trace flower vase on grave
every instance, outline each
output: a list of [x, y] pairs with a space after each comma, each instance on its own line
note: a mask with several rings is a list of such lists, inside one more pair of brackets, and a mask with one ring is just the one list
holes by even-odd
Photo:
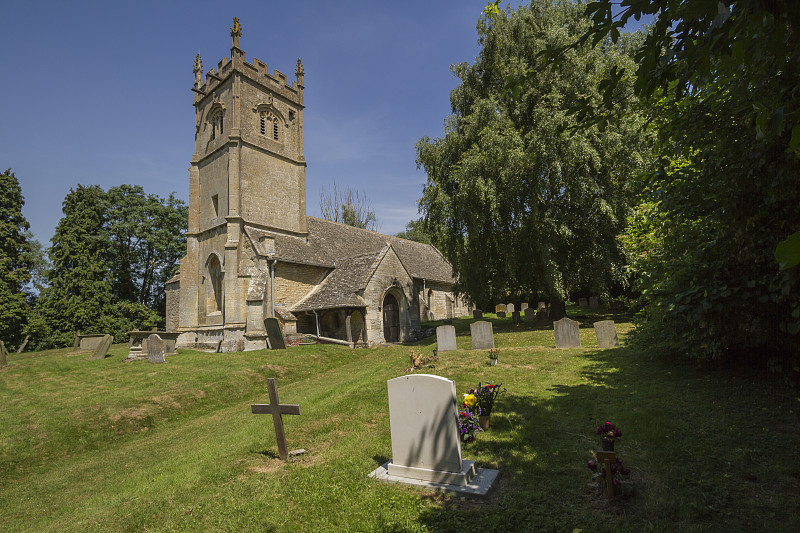
[[490, 415], [480, 415], [479, 418], [479, 423], [480, 427], [484, 430], [488, 430], [490, 426]]
[[496, 366], [498, 360], [496, 359], [489, 359], [490, 365], [491, 366]]

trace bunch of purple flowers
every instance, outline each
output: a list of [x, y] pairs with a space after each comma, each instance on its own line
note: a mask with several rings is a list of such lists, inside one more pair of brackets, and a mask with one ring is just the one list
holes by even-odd
[[460, 435], [462, 442], [471, 442], [475, 439], [476, 433], [483, 430], [480, 428], [478, 416], [482, 413], [480, 407], [476, 406], [474, 408], [474, 413], [466, 404], [462, 404], [459, 408], [458, 418]]
[[469, 389], [469, 390], [465, 396], [473, 395], [477, 400], [477, 404], [480, 408], [480, 412], [479, 414], [487, 416], [491, 414], [496, 397], [502, 392], [506, 391], [501, 384], [496, 385], [489, 383], [483, 386], [479, 383], [478, 387]]

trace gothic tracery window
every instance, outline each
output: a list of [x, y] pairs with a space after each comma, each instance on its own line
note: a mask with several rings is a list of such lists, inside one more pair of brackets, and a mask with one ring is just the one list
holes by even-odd
[[210, 140], [214, 140], [217, 136], [223, 134], [223, 113], [222, 109], [217, 109], [211, 113], [209, 117], [209, 121], [211, 128]]

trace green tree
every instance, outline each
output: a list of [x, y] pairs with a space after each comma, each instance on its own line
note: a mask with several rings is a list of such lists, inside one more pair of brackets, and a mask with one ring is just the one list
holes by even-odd
[[15, 347], [21, 342], [28, 317], [29, 310], [26, 300], [25, 288], [31, 278], [32, 260], [31, 256], [32, 248], [28, 239], [29, 225], [21, 211], [25, 201], [19, 183], [13, 172], [9, 169], [0, 174], [0, 340], [4, 341], [9, 349]]
[[110, 188], [106, 194], [107, 209], [106, 213], [108, 234], [111, 242], [112, 253], [109, 259], [113, 282], [113, 291], [116, 299], [139, 303], [164, 314], [165, 306], [165, 283], [176, 271], [178, 262], [186, 250], [186, 239], [181, 230], [187, 226], [188, 208], [183, 202], [171, 195], [166, 200], [151, 194], [146, 194], [141, 186], [122, 185]]
[[323, 219], [348, 225], [374, 231], [378, 229], [377, 217], [374, 209], [364, 193], [347, 188], [344, 192], [339, 192], [336, 182], [327, 191], [323, 188], [320, 193], [320, 210]]
[[[659, 139], [659, 161], [646, 183], [646, 194], [651, 200], [626, 238], [634, 256], [646, 248], [659, 251], [657, 262], [649, 252], [637, 255], [641, 260], [633, 266], [640, 272], [648, 320], [640, 331], [656, 333], [672, 350], [713, 359], [728, 354], [740, 354], [751, 359], [780, 352], [800, 353], [800, 280], [795, 266], [800, 258], [800, 181], [800, 90], [800, 12], [790, 0], [755, 0], [717, 1], [627, 0], [616, 14], [611, 0], [591, 2], [586, 8], [594, 23], [577, 43], [614, 41], [629, 19], [651, 14], [656, 18], [642, 46], [635, 53], [637, 80], [631, 93], [649, 102]], [[593, 123], [628, 95], [613, 96], [619, 81], [607, 78], [600, 98], [586, 98], [575, 107]], [[535, 82], [535, 68], [509, 82], [523, 86]], [[548, 59], [557, 61], [569, 46], [550, 51]]]
[[[618, 76], [633, 65], [628, 53], [635, 45], [634, 37], [626, 37], [621, 44], [592, 49], [589, 45], [564, 51], [559, 68], [542, 69], [515, 92], [507, 91], [507, 80], [521, 77], [538, 63], [541, 52], [569, 44], [591, 25], [580, 7], [570, 2], [538, 1], [515, 10], [506, 10], [477, 24], [482, 51], [474, 64], [451, 67], [462, 83], [450, 94], [453, 114], [447, 121], [444, 136], [434, 140], [423, 138], [418, 142], [418, 162], [429, 176], [420, 205], [427, 233], [455, 267], [459, 289], [467, 293], [481, 307], [512, 295], [546, 293], [555, 301], [579, 289], [598, 293], [625, 283], [623, 250], [617, 238], [624, 228], [635, 190], [632, 178], [648, 160], [649, 137], [644, 130], [644, 119], [630, 98], [609, 115], [604, 126], [576, 127], [578, 121], [567, 112], [585, 95], [599, 95], [598, 83], [604, 76]], [[616, 91], [629, 91], [633, 80], [622, 80]]]
[[424, 221], [420, 219], [409, 221], [406, 225], [405, 230], [396, 234], [397, 237], [422, 243], [427, 244], [431, 244], [431, 239], [425, 232]]
[[114, 300], [108, 260], [110, 253], [110, 245], [105, 228], [105, 195], [101, 187], [79, 185], [68, 193], [62, 205], [64, 217], [58, 222], [49, 252], [52, 268], [48, 274], [48, 286], [41, 297], [40, 311], [49, 328], [51, 338], [38, 340], [37, 346], [65, 346], [71, 343], [76, 332], [87, 333], [107, 333], [110, 325], [110, 317]]

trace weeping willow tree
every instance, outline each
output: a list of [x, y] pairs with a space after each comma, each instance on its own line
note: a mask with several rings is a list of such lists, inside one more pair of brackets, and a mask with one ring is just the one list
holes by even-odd
[[635, 177], [648, 161], [650, 140], [635, 99], [629, 97], [602, 122], [582, 128], [570, 109], [587, 96], [600, 95], [599, 81], [609, 76], [619, 81], [615, 92], [630, 92], [633, 81], [629, 79], [637, 36], [623, 36], [617, 43], [566, 49], [557, 67], [541, 69], [524, 84], [510, 90], [506, 80], [519, 78], [542, 62], [541, 52], [569, 45], [591, 25], [581, 7], [569, 2], [541, 0], [479, 20], [478, 32], [482, 50], [474, 63], [451, 66], [461, 83], [451, 94], [452, 115], [446, 120], [444, 135], [435, 139], [423, 138], [417, 143], [418, 163], [429, 176], [420, 203], [426, 232], [453, 265], [460, 291], [468, 293], [482, 307], [516, 294], [546, 294], [557, 301], [580, 289], [598, 294], [625, 284], [625, 256], [619, 240], [636, 195]]

